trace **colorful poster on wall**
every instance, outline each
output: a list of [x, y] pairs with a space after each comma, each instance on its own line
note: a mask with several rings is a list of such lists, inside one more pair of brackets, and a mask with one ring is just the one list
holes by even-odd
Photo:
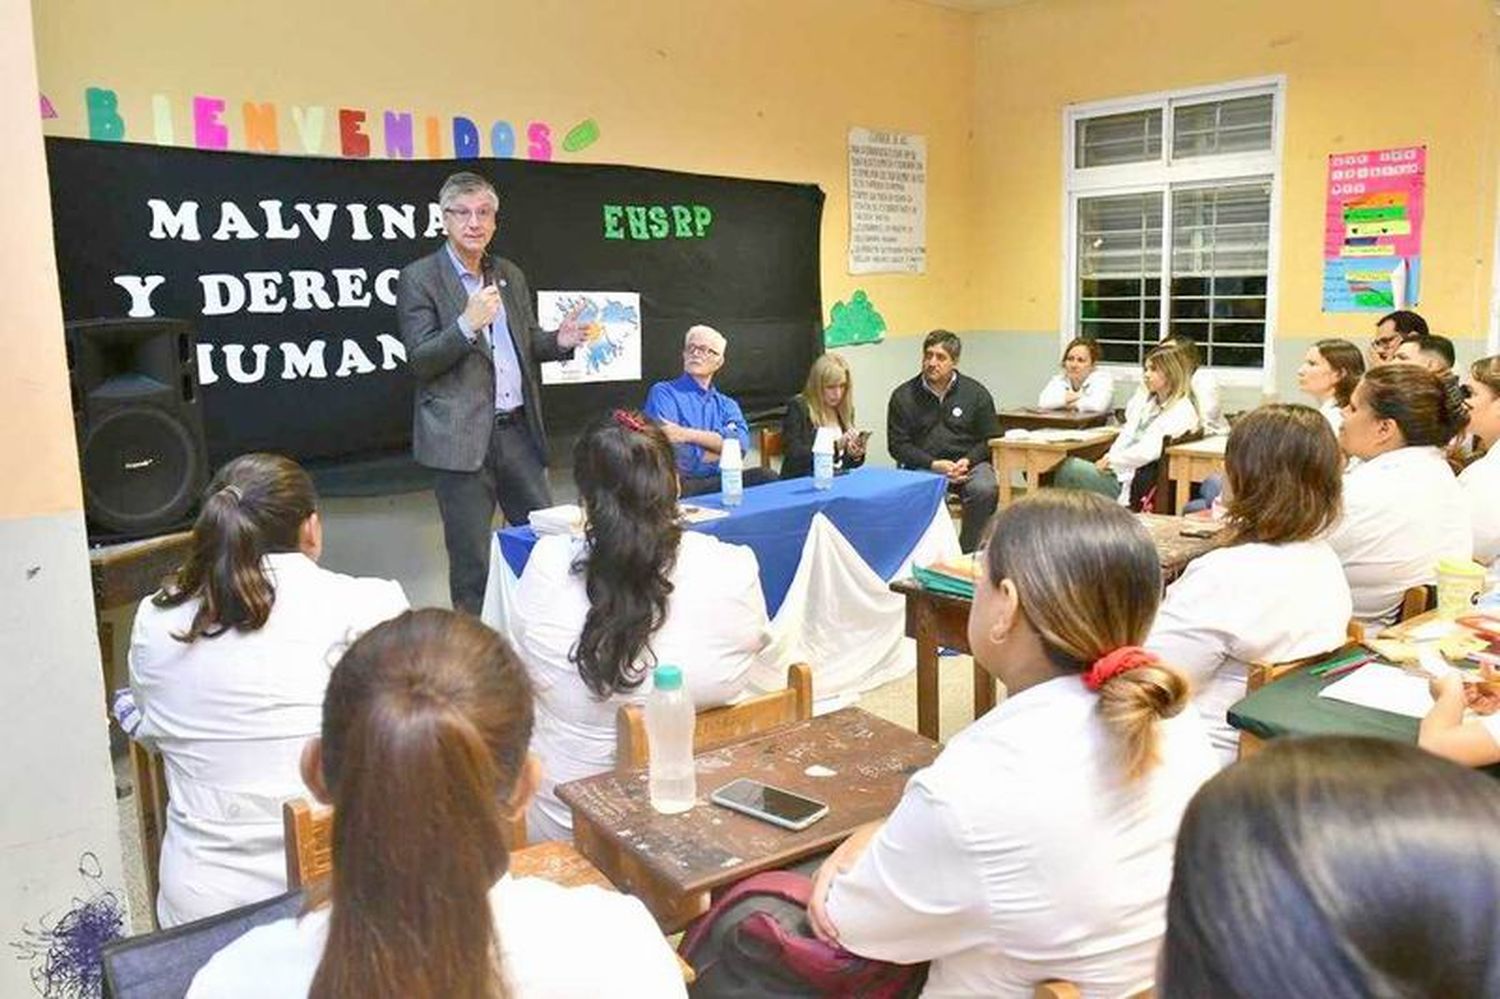
[[538, 296], [537, 319], [544, 329], [557, 329], [565, 316], [575, 310], [586, 328], [585, 338], [572, 359], [566, 361], [546, 362], [541, 365], [542, 381], [546, 385], [612, 381], [639, 381], [641, 377], [641, 324], [640, 295], [634, 292], [573, 292], [539, 291]]
[[925, 136], [851, 128], [848, 137], [850, 224], [848, 267], [850, 274], [885, 273], [925, 273], [925, 231], [926, 159]]
[[1323, 312], [1384, 312], [1418, 305], [1421, 265], [1421, 240], [1424, 215], [1426, 146], [1329, 155], [1325, 226]]

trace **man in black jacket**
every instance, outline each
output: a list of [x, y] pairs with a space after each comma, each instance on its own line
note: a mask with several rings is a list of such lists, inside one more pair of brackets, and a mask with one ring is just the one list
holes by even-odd
[[964, 551], [972, 551], [997, 505], [998, 487], [987, 441], [998, 433], [995, 406], [989, 391], [980, 383], [956, 370], [962, 347], [960, 337], [946, 330], [934, 330], [924, 338], [922, 373], [894, 389], [888, 405], [887, 430], [890, 453], [901, 468], [933, 471], [947, 477], [950, 489], [959, 492], [963, 508], [960, 540]]

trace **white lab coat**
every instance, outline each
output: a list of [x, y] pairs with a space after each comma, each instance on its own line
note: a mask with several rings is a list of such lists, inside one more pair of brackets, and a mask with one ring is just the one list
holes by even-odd
[[1471, 507], [1473, 542], [1473, 558], [1488, 565], [1500, 557], [1500, 446], [1494, 446], [1482, 457], [1463, 470], [1458, 479], [1468, 495]]
[[167, 609], [143, 600], [136, 614], [129, 657], [132, 689], [143, 720], [135, 736], [158, 747], [164, 758], [169, 800], [160, 863], [159, 922], [164, 928], [211, 915], [286, 891], [281, 803], [308, 793], [300, 777], [299, 757], [307, 740], [319, 733], [324, 692], [333, 666], [346, 646], [362, 632], [408, 608], [401, 586], [394, 581], [350, 577], [325, 570], [301, 553], [281, 553], [264, 559], [277, 594], [267, 624], [254, 632], [231, 631], [187, 644], [172, 636], [187, 631], [199, 603], [195, 599]]
[[1184, 395], [1163, 410], [1142, 386], [1127, 403], [1125, 421], [1108, 452], [1109, 466], [1122, 485], [1118, 500], [1123, 506], [1129, 503], [1131, 480], [1139, 468], [1162, 458], [1166, 440], [1188, 433], [1199, 426], [1199, 417], [1190, 395]]
[[1473, 531], [1469, 500], [1437, 447], [1403, 447], [1361, 462], [1344, 475], [1344, 513], [1328, 538], [1344, 567], [1352, 595], [1355, 617], [1365, 624], [1378, 627], [1395, 621], [1406, 588], [1434, 583], [1437, 562], [1443, 558], [1471, 559], [1473, 550]]
[[[536, 720], [531, 747], [543, 765], [542, 783], [528, 816], [532, 838], [565, 839], [571, 835], [571, 811], [554, 794], [557, 785], [609, 770], [615, 763], [617, 710], [622, 704], [643, 702], [653, 687], [649, 676], [632, 691], [600, 700], [585, 686], [571, 657], [590, 606], [582, 574], [570, 570], [582, 550], [583, 540], [557, 535], [538, 539], [518, 585], [514, 631], [519, 652], [537, 689]], [[649, 641], [656, 663], [680, 666], [686, 690], [698, 709], [729, 703], [747, 687], [752, 660], [770, 643], [770, 627], [754, 552], [746, 546], [728, 544], [701, 532], [685, 531], [680, 540], [666, 620]]]
[[1053, 679], [1012, 696], [953, 738], [934, 763], [913, 776], [894, 812], [850, 870], [834, 878], [827, 908], [844, 948], [867, 957], [904, 963], [932, 960], [924, 996], [1030, 997], [1036, 984], [1053, 977], [1076, 983], [1088, 999], [1128, 996], [1151, 986], [1162, 933], [1177, 827], [1189, 799], [1218, 768], [1198, 718], [1191, 710], [1161, 723], [1160, 763], [1138, 782], [1123, 783], [1117, 744], [1097, 712], [1098, 699], [1077, 675]]
[[[1096, 368], [1084, 379], [1080, 396], [1073, 405], [1077, 412], [1095, 414], [1108, 412], [1112, 407], [1114, 384], [1113, 376], [1108, 371]], [[1038, 409], [1064, 409], [1067, 405], [1065, 395], [1071, 387], [1064, 373], [1056, 373], [1045, 385], [1038, 398]]]
[[1246, 543], [1213, 550], [1192, 561], [1166, 593], [1146, 645], [1188, 678], [1194, 689], [1193, 700], [1224, 766], [1235, 761], [1239, 734], [1226, 722], [1227, 709], [1244, 696], [1250, 662], [1282, 662], [1333, 650], [1344, 642], [1353, 607], [1349, 587], [1337, 556], [1325, 540], [1276, 544]]

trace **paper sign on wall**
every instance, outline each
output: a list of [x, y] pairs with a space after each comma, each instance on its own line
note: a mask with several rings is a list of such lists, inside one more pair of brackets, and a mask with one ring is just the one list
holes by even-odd
[[877, 273], [925, 273], [925, 224], [926, 156], [925, 136], [852, 128], [848, 136], [850, 227], [848, 270], [852, 274]]
[[1422, 228], [1424, 219], [1426, 146], [1329, 155], [1325, 224], [1323, 312], [1383, 312], [1416, 306], [1420, 285]]
[[567, 314], [577, 309], [579, 321], [585, 324], [586, 332], [572, 359], [567, 361], [542, 363], [541, 370], [543, 385], [614, 381], [639, 381], [641, 377], [641, 331], [640, 294], [635, 292], [578, 292], [539, 291], [536, 314], [543, 329], [555, 329]]

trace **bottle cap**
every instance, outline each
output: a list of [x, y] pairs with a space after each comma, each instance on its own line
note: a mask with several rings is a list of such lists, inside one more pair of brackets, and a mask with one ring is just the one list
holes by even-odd
[[674, 665], [658, 665], [653, 672], [653, 681], [655, 689], [663, 691], [670, 691], [680, 689], [682, 685], [682, 674], [680, 668]]

